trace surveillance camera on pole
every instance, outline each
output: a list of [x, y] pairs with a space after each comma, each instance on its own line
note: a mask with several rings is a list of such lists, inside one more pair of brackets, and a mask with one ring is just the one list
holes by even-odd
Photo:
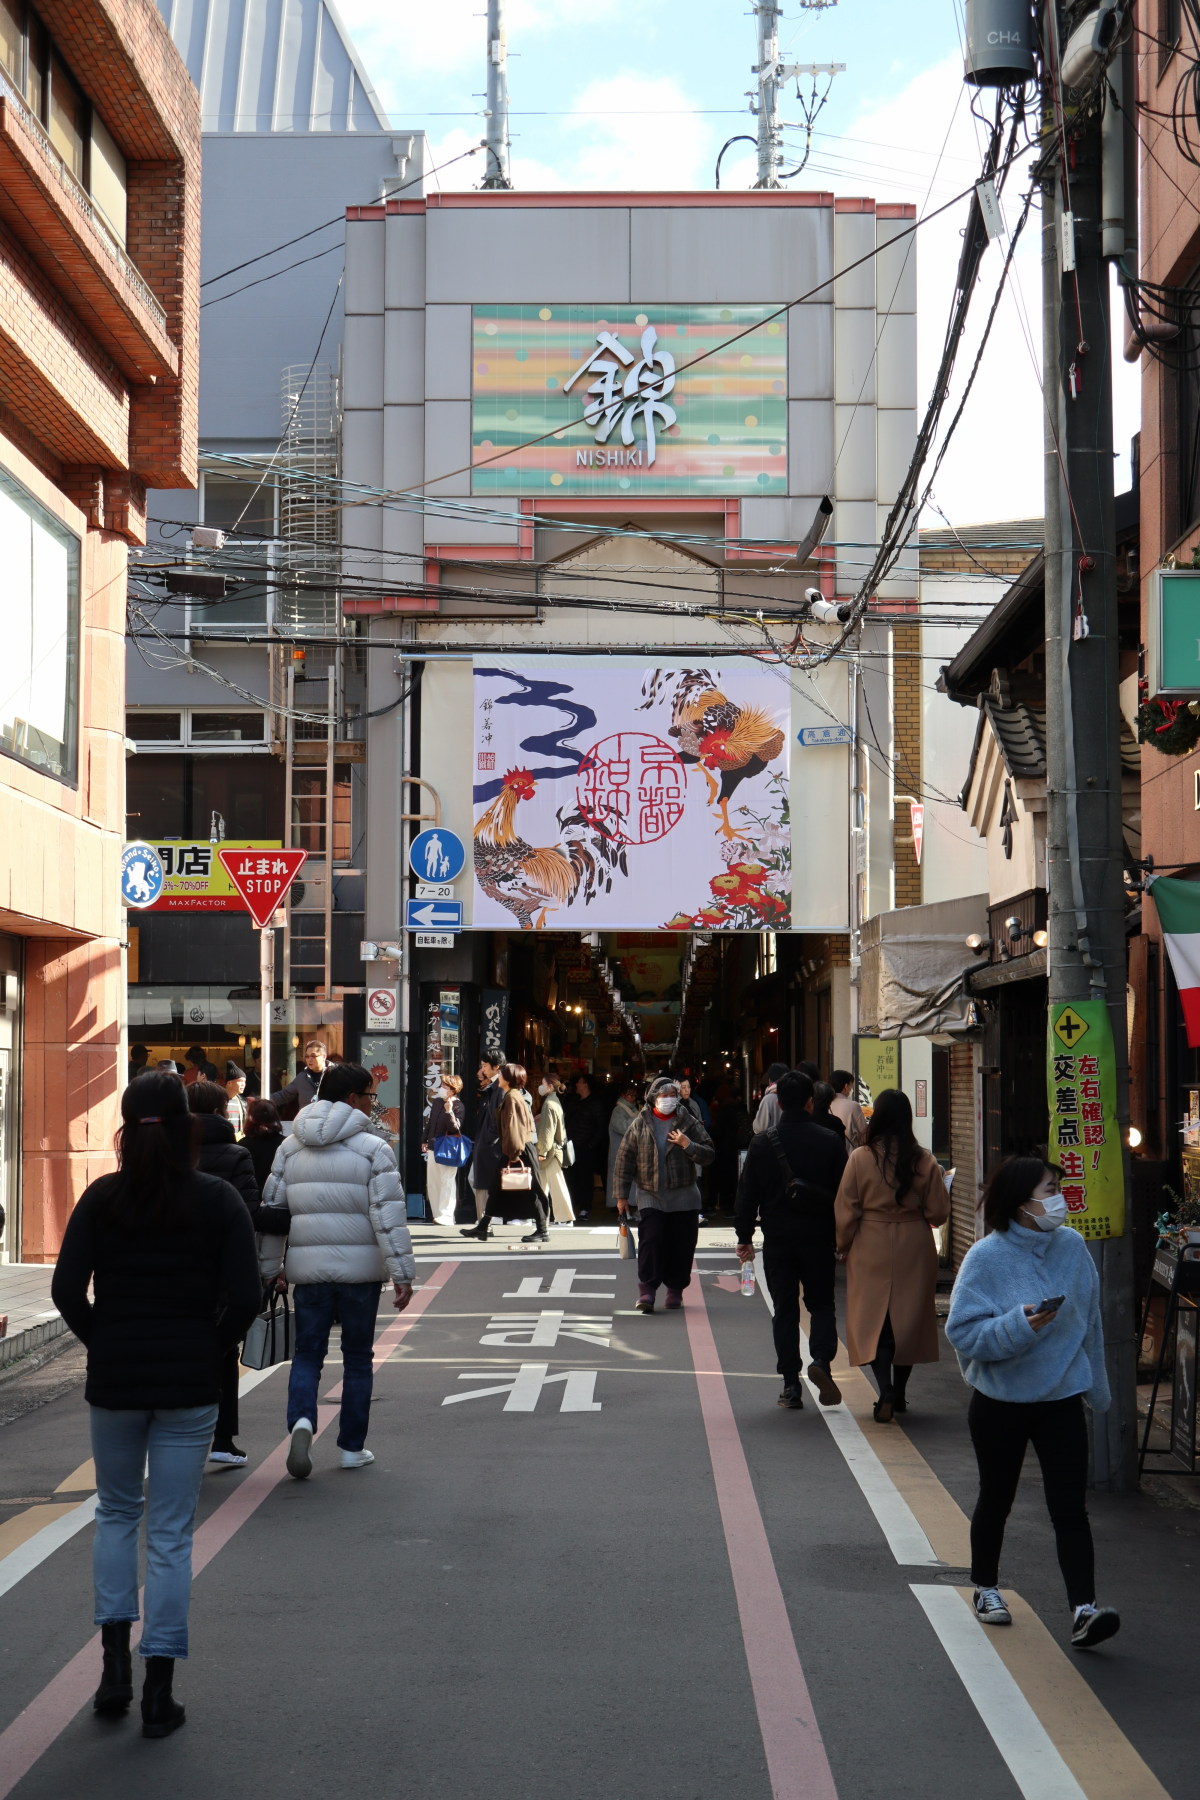
[[845, 624], [850, 618], [853, 608], [852, 601], [838, 602], [827, 600], [816, 587], [810, 587], [805, 590], [804, 598], [808, 615], [814, 622]]

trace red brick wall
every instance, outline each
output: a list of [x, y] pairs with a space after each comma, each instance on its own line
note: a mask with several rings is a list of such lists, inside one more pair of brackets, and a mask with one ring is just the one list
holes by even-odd
[[951, 1260], [956, 1269], [976, 1237], [976, 1206], [978, 1195], [978, 1172], [976, 1166], [976, 1096], [975, 1047], [968, 1043], [953, 1045], [950, 1050], [950, 1119], [951, 1161], [956, 1170], [951, 1203]]

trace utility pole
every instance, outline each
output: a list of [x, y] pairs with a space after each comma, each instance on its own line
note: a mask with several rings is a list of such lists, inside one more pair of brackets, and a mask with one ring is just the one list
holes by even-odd
[[[1128, 1079], [1116, 571], [1108, 265], [1101, 251], [1106, 209], [1101, 201], [1102, 131], [1099, 107], [1086, 101], [1067, 107], [1060, 76], [1070, 9], [1059, 0], [1038, 0], [1044, 9], [1043, 144], [1057, 146], [1043, 181], [1043, 371], [1045, 406], [1045, 561], [1049, 942], [1049, 1004], [1106, 1002], [1115, 1052], [1118, 1117], [1128, 1198]], [[1102, 1315], [1112, 1406], [1092, 1421], [1095, 1484], [1123, 1491], [1136, 1487], [1136, 1325], [1130, 1208], [1125, 1204], [1123, 1233], [1091, 1244], [1100, 1275]]]
[[[757, 90], [750, 91], [751, 110], [757, 118], [757, 176], [754, 189], [779, 189], [782, 169], [783, 140], [779, 111], [780, 89], [793, 77], [797, 82], [797, 96], [800, 97], [799, 81], [802, 76], [810, 76], [814, 83], [814, 101], [802, 108], [810, 137], [813, 122], [825, 100], [815, 101], [815, 84], [818, 77], [825, 76], [830, 82], [837, 73], [844, 72], [845, 64], [805, 64], [785, 63], [780, 60], [778, 34], [782, 10], [779, 0], [755, 0], [754, 10], [758, 35], [758, 60], [752, 71], [757, 77]], [[819, 11], [837, 0], [799, 0], [804, 10]]]
[[486, 167], [482, 187], [486, 190], [511, 190], [513, 185], [509, 170], [509, 105], [507, 83], [507, 46], [504, 16], [504, 0], [488, 0], [487, 12]]

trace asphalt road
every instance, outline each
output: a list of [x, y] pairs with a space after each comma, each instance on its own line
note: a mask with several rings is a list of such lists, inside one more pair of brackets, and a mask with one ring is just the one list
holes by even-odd
[[[91, 1622], [88, 1427], [78, 1379], [0, 1429], [0, 1799], [245, 1800], [276, 1792], [348, 1792], [429, 1800], [595, 1800], [655, 1788], [679, 1800], [959, 1800], [1181, 1800], [1197, 1791], [1193, 1638], [1200, 1513], [1100, 1495], [1094, 1504], [1103, 1599], [1122, 1606], [1122, 1636], [1088, 1658], [1067, 1649], [1068, 1619], [1035, 1473], [1027, 1472], [1006, 1548], [1004, 1584], [1017, 1596], [1012, 1630], [986, 1632], [965, 1606], [965, 1518], [974, 1497], [963, 1390], [952, 1361], [914, 1376], [905, 1428], [873, 1426], [864, 1377], [848, 1375], [844, 1408], [779, 1412], [766, 1305], [737, 1293], [731, 1253], [709, 1254], [683, 1314], [634, 1314], [634, 1272], [584, 1237], [567, 1252], [448, 1256], [421, 1264], [418, 1317], [383, 1310], [368, 1470], [341, 1472], [330, 1428], [316, 1441], [312, 1479], [294, 1484], [282, 1471], [286, 1370], [275, 1370], [242, 1397], [247, 1471], [207, 1473], [202, 1489], [190, 1660], [176, 1674], [189, 1723], [166, 1742], [144, 1742], [134, 1720], [101, 1725], [85, 1703], [98, 1671]], [[323, 1393], [341, 1378], [331, 1360]]]

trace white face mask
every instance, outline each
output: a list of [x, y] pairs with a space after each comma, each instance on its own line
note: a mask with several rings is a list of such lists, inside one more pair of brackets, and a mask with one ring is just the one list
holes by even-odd
[[1044, 1210], [1043, 1215], [1036, 1215], [1026, 1212], [1026, 1218], [1029, 1225], [1039, 1230], [1048, 1232], [1057, 1229], [1065, 1223], [1068, 1215], [1067, 1203], [1061, 1194], [1053, 1194], [1040, 1199]]
[[654, 1108], [659, 1113], [669, 1116], [675, 1112], [679, 1103], [677, 1095], [662, 1094], [655, 1097]]
[[540, 1096], [544, 1098], [550, 1095], [553, 1091], [552, 1085], [546, 1082], [539, 1083], [538, 1091]]

